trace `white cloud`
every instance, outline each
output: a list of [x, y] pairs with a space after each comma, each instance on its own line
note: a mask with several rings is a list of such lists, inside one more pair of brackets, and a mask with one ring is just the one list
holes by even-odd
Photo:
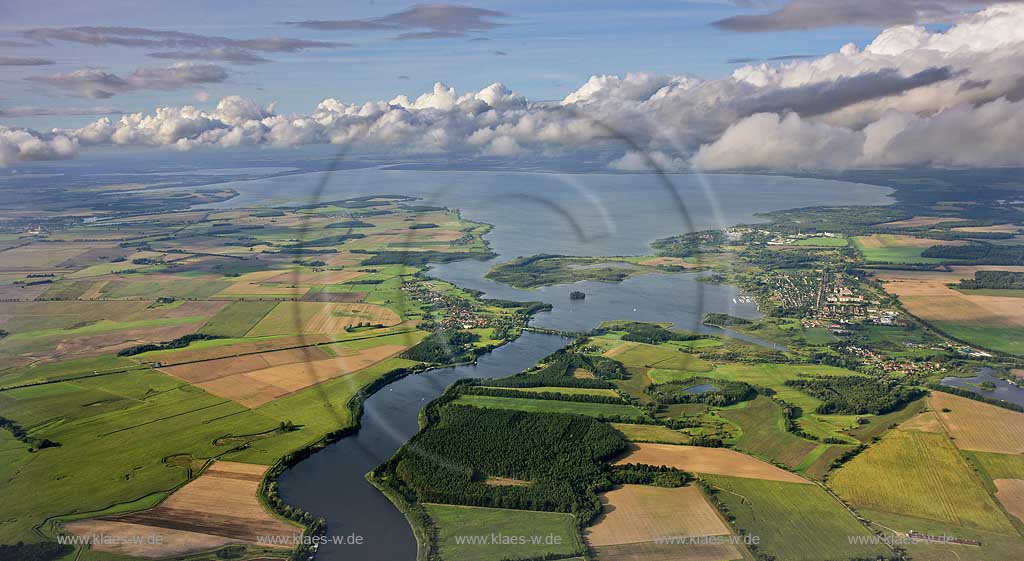
[[47, 137], [22, 129], [0, 126], [0, 165], [5, 165], [10, 162], [17, 161], [50, 160], [71, 158], [76, 154], [78, 145], [76, 141], [64, 135], [52, 135]]
[[[863, 49], [851, 44], [819, 58], [743, 66], [727, 78], [715, 80], [637, 73], [618, 76], [594, 76], [558, 103], [532, 103], [500, 83], [462, 94], [441, 82], [420, 95], [357, 103], [327, 97], [309, 114], [283, 114], [241, 96], [226, 97], [210, 112], [191, 106], [157, 108], [154, 113], [100, 119], [82, 128], [47, 135], [20, 131], [48, 142], [57, 134], [85, 145], [142, 145], [178, 148], [336, 144], [355, 152], [409, 155], [450, 153], [459, 156], [605, 159], [614, 170], [646, 170], [652, 161], [662, 169], [680, 169], [695, 165], [708, 169], [836, 169], [883, 166], [1024, 164], [1021, 120], [1024, 113], [1024, 5], [1001, 5], [988, 8], [941, 32], [909, 25], [887, 29]], [[7, 159], [28, 157], [9, 150]], [[55, 158], [68, 152], [53, 151]]]

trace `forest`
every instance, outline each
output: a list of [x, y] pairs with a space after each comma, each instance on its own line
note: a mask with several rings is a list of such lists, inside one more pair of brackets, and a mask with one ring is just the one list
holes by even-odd
[[[518, 387], [540, 387], [545, 386], [591, 388], [615, 388], [612, 384], [606, 381], [612, 379], [627, 379], [629, 375], [622, 364], [607, 357], [587, 355], [565, 350], [560, 350], [546, 358], [542, 367], [535, 370], [529, 370], [506, 378], [487, 381], [488, 386], [513, 388]], [[577, 368], [587, 370], [593, 373], [597, 379], [572, 377], [572, 370]]]
[[702, 335], [678, 332], [667, 329], [657, 324], [636, 322], [627, 322], [614, 324], [614, 329], [619, 330], [623, 330], [627, 332], [621, 340], [651, 344], [657, 344], [669, 341], [687, 341], [708, 338]]
[[862, 376], [810, 376], [784, 382], [788, 386], [796, 388], [822, 401], [815, 411], [820, 414], [884, 414], [900, 409], [906, 404], [921, 397], [924, 392], [918, 389], [904, 386], [897, 380], [889, 378], [870, 378]]
[[468, 357], [467, 345], [479, 340], [479, 335], [464, 330], [440, 330], [433, 333], [414, 346], [403, 352], [401, 356], [409, 360], [437, 364], [447, 364], [457, 362]]
[[[589, 417], [556, 413], [533, 413], [447, 404], [439, 407], [435, 420], [405, 445], [383, 468], [394, 472], [401, 484], [399, 488], [410, 500], [492, 507], [582, 513], [588, 521], [601, 507], [594, 490], [610, 487], [608, 461], [626, 450], [627, 442], [623, 435], [608, 425]], [[483, 483], [487, 477], [503, 477], [532, 482], [526, 486], [496, 486]]]
[[955, 287], [963, 289], [1024, 289], [1024, 272], [998, 271], [976, 271], [973, 279], [964, 279]]
[[927, 248], [921, 253], [922, 257], [956, 260], [963, 263], [976, 264], [1009, 265], [1024, 265], [1024, 246], [1014, 245], [996, 245], [985, 243], [973, 243], [965, 245], [937, 245]]

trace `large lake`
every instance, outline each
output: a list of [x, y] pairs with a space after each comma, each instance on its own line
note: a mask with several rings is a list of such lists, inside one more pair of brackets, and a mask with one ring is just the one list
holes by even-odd
[[[422, 197], [420, 203], [461, 209], [465, 218], [495, 225], [487, 238], [498, 257], [490, 262], [468, 261], [432, 267], [431, 274], [497, 298], [547, 301], [555, 308], [534, 318], [534, 325], [574, 331], [590, 329], [606, 319], [669, 321], [682, 328], [704, 330], [700, 323], [705, 312], [723, 312], [752, 318], [758, 311], [732, 287], [698, 281], [699, 274], [649, 275], [631, 278], [620, 284], [585, 282], [530, 291], [516, 290], [482, 278], [494, 262], [540, 253], [606, 256], [646, 254], [655, 239], [685, 232], [758, 221], [755, 213], [816, 205], [887, 205], [890, 189], [832, 181], [744, 175], [567, 175], [536, 173], [403, 171], [364, 169], [323, 174], [317, 173], [229, 183], [241, 196], [215, 206], [228, 207], [322, 201], [374, 194], [404, 194]], [[367, 400], [360, 433], [335, 444], [288, 471], [280, 480], [281, 495], [287, 502], [327, 518], [330, 535], [345, 536], [354, 533], [363, 537], [363, 545], [323, 546], [316, 558], [334, 561], [412, 561], [417, 553], [414, 538], [402, 515], [379, 492], [364, 480], [364, 475], [392, 455], [417, 429], [418, 411], [459, 377], [501, 377], [520, 371], [566, 343], [561, 337], [530, 333], [480, 359], [478, 365], [438, 370], [394, 382]], [[569, 300], [570, 290], [584, 290], [586, 300]]]

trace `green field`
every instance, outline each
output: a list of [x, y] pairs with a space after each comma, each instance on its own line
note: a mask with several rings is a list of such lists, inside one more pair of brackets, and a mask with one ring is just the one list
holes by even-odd
[[[997, 479], [1024, 479], [1024, 456], [983, 452], [969, 451], [964, 453], [978, 468], [979, 473], [988, 484]], [[989, 489], [995, 493], [994, 486]]]
[[793, 468], [801, 464], [805, 457], [818, 448], [820, 444], [799, 437], [785, 431], [781, 407], [766, 397], [760, 396], [741, 407], [721, 410], [718, 415], [740, 426], [743, 434], [734, 442], [737, 447], [752, 454], [767, 458]]
[[1024, 328], [1002, 325], [985, 325], [945, 322], [933, 322], [936, 328], [952, 337], [983, 348], [1015, 355], [1024, 355]]
[[4, 492], [17, 501], [5, 501], [6, 524], [0, 525], [0, 542], [9, 543], [33, 538], [32, 528], [46, 518], [74, 513], [79, 516], [152, 495], [156, 498], [186, 481], [186, 470], [164, 464], [162, 459], [174, 454], [190, 454], [197, 458], [208, 458], [227, 453], [232, 447], [212, 444], [217, 438], [229, 434], [250, 434], [274, 429], [280, 421], [245, 409], [154, 371], [143, 370], [0, 393], [0, 403], [5, 415], [17, 420], [35, 436], [49, 438], [62, 446], [29, 453], [23, 445], [20, 470], [4, 483]]
[[877, 443], [834, 472], [830, 478], [830, 484], [837, 493], [856, 508], [863, 508], [924, 518], [959, 526], [1009, 534], [1015, 533], [1013, 527], [986, 491], [982, 481], [944, 435], [910, 431], [894, 430], [889, 432]]
[[706, 373], [707, 377], [741, 381], [751, 384], [769, 387], [777, 392], [777, 397], [791, 404], [799, 406], [806, 412], [812, 412], [821, 402], [817, 399], [798, 390], [785, 385], [786, 380], [796, 379], [799, 374], [837, 376], [857, 375], [856, 373], [846, 369], [824, 365], [806, 364], [768, 364], [725, 363], [718, 365], [711, 371]]
[[515, 391], [530, 393], [555, 393], [569, 395], [596, 395], [612, 397], [619, 397], [619, 395], [614, 389], [588, 388], [558, 387], [524, 387], [522, 388], [515, 388]]
[[760, 538], [760, 549], [775, 556], [778, 561], [821, 561], [827, 559], [873, 558], [890, 552], [882, 545], [851, 545], [849, 537], [871, 537], [871, 533], [823, 489], [816, 485], [792, 483], [723, 476], [703, 475], [703, 479], [714, 488], [720, 489], [715, 495], [736, 518], [735, 525], [749, 534]]
[[223, 337], [243, 337], [268, 313], [273, 309], [276, 303], [272, 302], [261, 302], [237, 301], [229, 304], [206, 323], [198, 332]]
[[822, 237], [816, 237], [800, 239], [795, 242], [794, 245], [802, 246], [823, 247], [848, 247], [848, 241], [846, 238], [838, 237]]
[[853, 238], [854, 244], [863, 255], [866, 261], [876, 263], [914, 264], [935, 263], [942, 263], [943, 259], [922, 257], [922, 253], [927, 247], [918, 246], [908, 243], [898, 235], [890, 234], [876, 234], [872, 236], [858, 236]]
[[[494, 561], [504, 559], [537, 559], [541, 558], [560, 559], [583, 553], [584, 548], [573, 518], [570, 514], [434, 504], [424, 505], [437, 528], [437, 535], [440, 557], [446, 561]], [[518, 538], [523, 537], [527, 543], [510, 545], [489, 543], [494, 534]]]
[[646, 416], [641, 410], [629, 405], [624, 405], [553, 400], [487, 396], [477, 395], [462, 395], [454, 403], [483, 407], [517, 410], [531, 412], [548, 412], [578, 414], [596, 417], [611, 418], [617, 417], [635, 419], [641, 419]]
[[711, 371], [712, 365], [697, 357], [668, 346], [658, 346], [639, 343], [626, 343], [632, 347], [611, 357], [631, 368], [653, 368], [697, 372]]

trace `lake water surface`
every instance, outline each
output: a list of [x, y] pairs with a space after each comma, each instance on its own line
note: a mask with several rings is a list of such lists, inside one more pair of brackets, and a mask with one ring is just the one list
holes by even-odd
[[[317, 173], [229, 183], [241, 196], [213, 206], [219, 208], [334, 200], [370, 194], [408, 194], [424, 198], [416, 204], [438, 205], [461, 209], [465, 218], [495, 225], [487, 238], [498, 257], [489, 262], [465, 261], [431, 267], [431, 274], [494, 298], [548, 301], [554, 310], [537, 315], [532, 325], [570, 331], [588, 330], [607, 320], [668, 321], [681, 328], [729, 334], [700, 324], [704, 313], [719, 312], [745, 317], [757, 316], [755, 305], [743, 302], [736, 288], [700, 281], [700, 273], [643, 275], [617, 284], [592, 282], [547, 287], [530, 291], [518, 290], [483, 278], [493, 263], [537, 253], [602, 256], [649, 254], [649, 243], [660, 237], [760, 220], [754, 213], [817, 205], [888, 204], [890, 189], [822, 180], [736, 175], [706, 176], [674, 175], [666, 177], [651, 175], [568, 175], [533, 173], [394, 171], [363, 168], [326, 175]], [[306, 459], [280, 478], [281, 497], [289, 503], [327, 518], [329, 535], [362, 535], [363, 545], [323, 546], [316, 558], [333, 561], [413, 561], [416, 545], [405, 519], [386, 498], [364, 480], [365, 474], [388, 458], [417, 430], [418, 411], [458, 378], [507, 376], [524, 369], [568, 342], [560, 337], [526, 332], [521, 338], [480, 358], [478, 365], [444, 369], [404, 378], [367, 399], [361, 431]], [[584, 290], [586, 300], [570, 300], [569, 291]]]

